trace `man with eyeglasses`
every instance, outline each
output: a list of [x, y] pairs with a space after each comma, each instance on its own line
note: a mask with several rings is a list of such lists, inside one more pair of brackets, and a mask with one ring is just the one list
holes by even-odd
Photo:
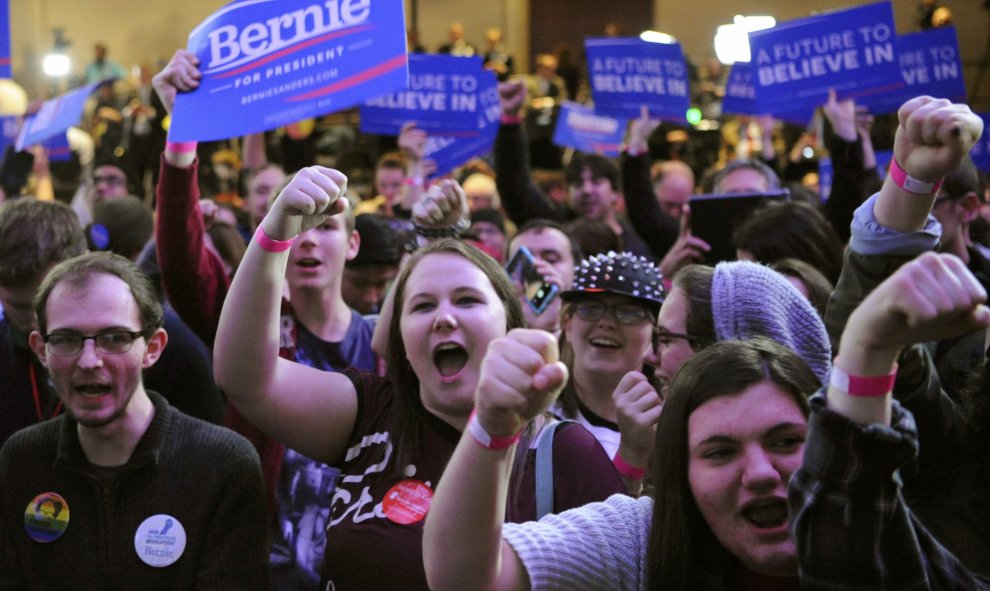
[[[990, 291], [990, 249], [973, 240], [970, 235], [970, 224], [979, 217], [982, 200], [979, 174], [970, 157], [966, 156], [957, 168], [946, 176], [933, 203], [931, 213], [938, 221], [942, 230], [939, 246], [939, 252], [953, 254], [965, 263], [968, 269], [986, 290]], [[985, 348], [984, 331], [941, 340], [933, 344], [931, 350], [943, 388], [955, 399], [960, 399], [963, 390], [970, 386], [970, 375], [983, 360]]]
[[105, 200], [125, 197], [129, 195], [129, 191], [127, 175], [121, 164], [114, 160], [101, 160], [94, 165], [93, 173], [88, 182], [83, 182], [70, 203], [80, 219], [81, 225], [86, 226], [92, 221], [92, 210], [96, 203]]
[[265, 507], [259, 459], [251, 444], [234, 432], [190, 417], [171, 407], [163, 397], [144, 388], [142, 371], [156, 362], [167, 344], [162, 309], [150, 280], [130, 261], [112, 253], [90, 253], [57, 264], [41, 283], [34, 305], [39, 328], [30, 334], [30, 346], [49, 372], [65, 412], [57, 418], [17, 432], [0, 449], [0, 588], [48, 589], [71, 586], [79, 588], [262, 588], [268, 579]]

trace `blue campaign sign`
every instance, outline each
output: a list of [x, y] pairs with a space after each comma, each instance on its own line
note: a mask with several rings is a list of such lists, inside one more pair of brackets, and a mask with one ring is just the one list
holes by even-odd
[[0, 116], [0, 158], [1, 160], [6, 150], [7, 146], [15, 144], [17, 136], [20, 116]]
[[638, 38], [588, 38], [585, 42], [591, 87], [596, 113], [621, 118], [631, 119], [640, 116], [642, 106], [648, 106], [651, 115], [670, 120], [685, 121], [690, 99], [687, 71], [681, 47], [678, 43], [667, 44], [644, 41]]
[[984, 125], [984, 130], [981, 137], [971, 150], [970, 155], [976, 168], [986, 173], [990, 174], [990, 112], [976, 113], [982, 118]]
[[0, 78], [12, 78], [11, 65], [10, 21], [9, 14], [9, 0], [0, 0]]
[[430, 134], [423, 157], [434, 160], [438, 169], [430, 176], [437, 177], [449, 173], [472, 158], [485, 155], [490, 152], [496, 136], [501, 112], [498, 95], [496, 75], [492, 72], [485, 71], [479, 79], [479, 97], [481, 108], [477, 122], [479, 127], [469, 133], [446, 133]]
[[897, 62], [896, 37], [891, 2], [882, 2], [844, 10], [826, 13], [781, 24], [773, 28], [749, 33], [757, 105], [760, 109], [771, 113], [780, 108], [804, 110], [812, 109], [826, 102], [829, 88], [834, 88], [840, 99], [861, 97], [900, 87], [903, 83]]
[[834, 173], [832, 162], [830, 157], [821, 157], [818, 162], [819, 186], [819, 195], [822, 202], [826, 201], [830, 196]]
[[42, 142], [42, 146], [48, 151], [48, 160], [52, 162], [63, 162], [71, 160], [72, 154], [67, 134], [61, 133]]
[[553, 139], [555, 146], [570, 147], [583, 152], [599, 154], [612, 157], [619, 155], [628, 121], [597, 114], [592, 108], [573, 102], [568, 101], [563, 103], [558, 117]]
[[753, 115], [769, 114], [780, 120], [799, 125], [807, 125], [814, 114], [814, 108], [807, 108], [803, 110], [789, 110], [789, 106], [781, 105], [773, 112], [760, 111], [757, 107], [755, 96], [755, 84], [752, 78], [752, 69], [749, 63], [738, 62], [733, 64], [726, 82], [726, 88], [722, 103], [722, 114]]
[[903, 103], [916, 96], [923, 95], [949, 99], [955, 102], [966, 102], [966, 90], [956, 30], [952, 26], [903, 35], [897, 38], [897, 50], [900, 70], [904, 87], [877, 95], [864, 97], [859, 103], [866, 105], [872, 114], [895, 113]]
[[360, 128], [362, 132], [385, 135], [397, 135], [406, 122], [415, 121], [417, 126], [427, 131], [478, 131], [482, 109], [479, 91], [481, 82], [486, 72], [481, 59], [441, 55], [414, 54], [409, 56], [409, 89], [369, 99], [360, 109]]
[[258, 132], [350, 107], [366, 99], [407, 86], [407, 63], [403, 0], [235, 0], [209, 17], [189, 34], [189, 50], [198, 56], [203, 76], [198, 90], [177, 96], [170, 132], [172, 141], [216, 140]]
[[752, 79], [752, 71], [749, 63], [737, 62], [731, 66], [731, 69], [726, 81], [725, 94], [722, 100], [722, 114], [750, 115], [757, 114], [755, 95], [755, 85]]
[[95, 83], [77, 89], [59, 97], [44, 102], [40, 110], [34, 115], [27, 117], [16, 140], [16, 148], [19, 152], [26, 146], [34, 145], [60, 134], [64, 135], [67, 129], [80, 121], [85, 103], [99, 83]]

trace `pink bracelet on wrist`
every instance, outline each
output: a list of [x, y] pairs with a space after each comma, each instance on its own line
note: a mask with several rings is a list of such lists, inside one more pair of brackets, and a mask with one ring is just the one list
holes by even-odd
[[296, 240], [296, 237], [286, 240], [277, 240], [270, 237], [264, 232], [263, 227], [259, 225], [254, 235], [254, 237], [259, 247], [268, 252], [275, 253], [280, 253], [290, 249]]
[[500, 121], [502, 124], [511, 125], [516, 125], [521, 124], [522, 120], [519, 115], [512, 115], [503, 113], [501, 116]]
[[895, 364], [891, 373], [879, 376], [853, 376], [848, 374], [833, 363], [831, 371], [830, 382], [831, 386], [854, 397], [873, 398], [884, 396], [892, 390], [895, 380], [898, 366]]
[[198, 142], [194, 141], [188, 142], [177, 142], [167, 141], [165, 149], [166, 151], [178, 154], [184, 154], [196, 151]]
[[612, 460], [613, 465], [618, 473], [622, 476], [634, 480], [640, 480], [644, 478], [646, 472], [645, 468], [633, 466], [624, 460], [617, 450]]
[[899, 164], [895, 159], [891, 159], [889, 174], [896, 185], [908, 192], [916, 194], [924, 195], [937, 194], [944, 181], [944, 178], [934, 183], [930, 183], [911, 177]]
[[482, 447], [493, 450], [500, 450], [509, 447], [517, 442], [521, 438], [522, 430], [512, 436], [504, 437], [495, 437], [489, 434], [480, 423], [477, 418], [475, 411], [472, 411], [466, 428], [474, 440]]

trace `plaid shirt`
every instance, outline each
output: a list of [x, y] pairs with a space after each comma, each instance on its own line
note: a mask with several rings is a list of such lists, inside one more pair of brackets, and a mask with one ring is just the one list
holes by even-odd
[[789, 489], [793, 534], [796, 541], [803, 589], [850, 590], [990, 590], [990, 582], [977, 579], [921, 525], [906, 506], [901, 494], [901, 483], [898, 471], [918, 455], [918, 440], [913, 416], [894, 401], [891, 427], [877, 424], [860, 425], [826, 409], [823, 392], [811, 399], [812, 413], [803, 466], [793, 476]]

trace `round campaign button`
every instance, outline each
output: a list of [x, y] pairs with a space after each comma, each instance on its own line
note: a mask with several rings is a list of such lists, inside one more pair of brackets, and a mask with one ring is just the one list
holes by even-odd
[[382, 511], [390, 521], [400, 524], [412, 524], [423, 520], [428, 512], [432, 499], [433, 491], [426, 483], [413, 479], [409, 479], [398, 482], [387, 492], [382, 502]]
[[64, 533], [68, 525], [70, 516], [69, 506], [63, 497], [53, 492], [45, 492], [38, 495], [31, 500], [26, 509], [24, 517], [24, 527], [29, 537], [38, 543], [48, 543], [59, 539]]
[[183, 554], [186, 544], [186, 533], [181, 523], [175, 518], [166, 514], [158, 514], [145, 519], [138, 528], [134, 540], [135, 549], [140, 559], [147, 564], [153, 567], [166, 567], [176, 562]]

